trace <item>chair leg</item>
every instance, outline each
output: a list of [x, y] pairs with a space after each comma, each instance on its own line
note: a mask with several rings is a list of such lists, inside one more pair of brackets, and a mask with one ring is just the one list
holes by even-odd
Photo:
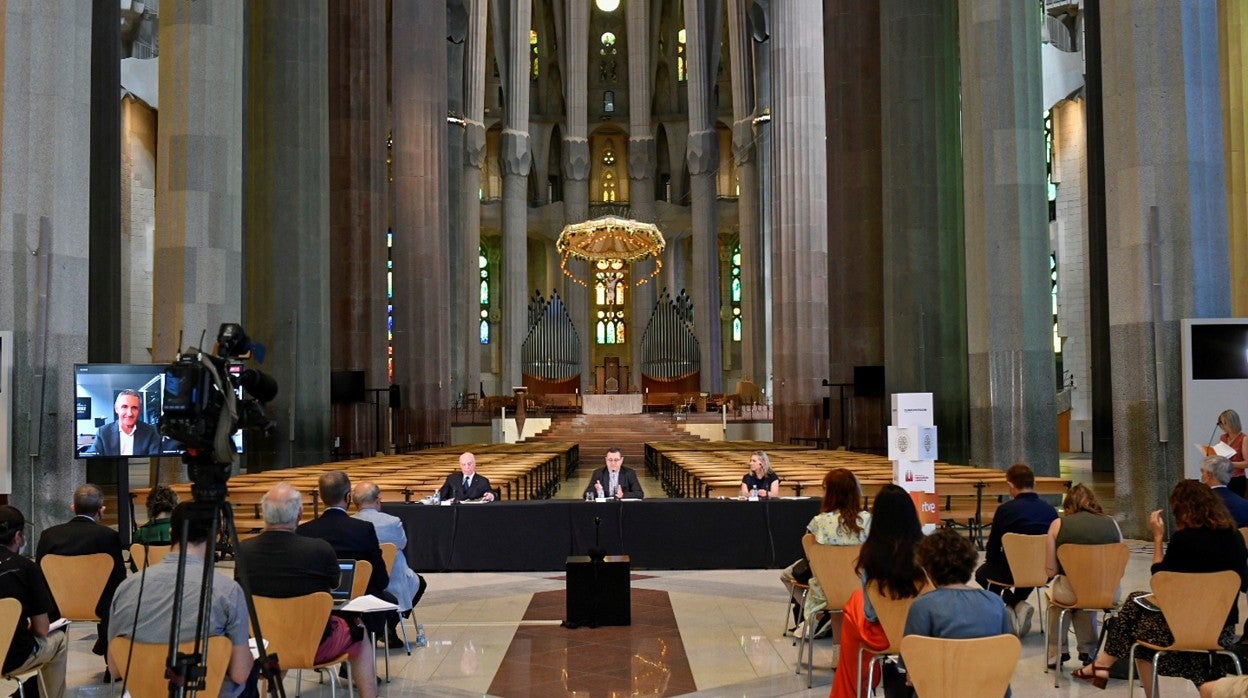
[[1129, 652], [1128, 663], [1128, 672], [1127, 683], [1128, 693], [1133, 695], [1134, 689], [1135, 663], [1135, 651], [1136, 645], [1133, 643]]
[[1162, 651], [1155, 651], [1152, 661], [1152, 675], [1151, 680], [1152, 686], [1152, 690], [1150, 694], [1153, 698], [1157, 698], [1159, 687], [1159, 661]]

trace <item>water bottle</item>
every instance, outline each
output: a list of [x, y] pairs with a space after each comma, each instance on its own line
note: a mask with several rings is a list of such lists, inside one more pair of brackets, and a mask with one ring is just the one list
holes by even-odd
[[417, 623], [417, 633], [415, 645], [418, 647], [427, 647], [427, 640], [423, 623]]
[[441, 502], [440, 490], [436, 490], [432, 496], [432, 505], [439, 505]]
[[751, 488], [749, 497], [749, 501], [759, 501], [759, 492], [757, 486]]

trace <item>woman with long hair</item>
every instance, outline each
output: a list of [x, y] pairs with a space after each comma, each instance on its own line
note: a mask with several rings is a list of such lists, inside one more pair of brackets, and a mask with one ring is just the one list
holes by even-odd
[[[852, 472], [844, 468], [836, 468], [827, 472], [823, 479], [824, 493], [821, 506], [821, 513], [812, 518], [807, 529], [815, 538], [818, 543], [825, 545], [861, 545], [866, 538], [871, 521], [871, 514], [862, 508], [862, 494], [858, 481]], [[805, 617], [810, 618], [827, 607], [827, 599], [817, 579], [812, 575], [804, 607]]]
[[868, 584], [876, 585], [879, 591], [893, 599], [902, 599], [916, 596], [924, 584], [924, 573], [916, 563], [914, 552], [923, 535], [916, 509], [908, 492], [893, 483], [881, 488], [872, 505], [870, 530], [862, 545], [856, 568], [862, 579], [862, 588], [853, 593], [843, 612], [841, 628], [841, 660], [836, 671], [829, 698], [852, 698], [858, 695], [862, 678], [858, 673], [857, 657], [860, 647], [878, 651], [887, 648], [890, 643], [867, 595]]
[[[1168, 501], [1177, 527], [1168, 546], [1164, 546], [1165, 525], [1161, 510], [1153, 511], [1149, 520], [1154, 542], [1152, 573], [1167, 571], [1199, 573], [1233, 570], [1241, 576], [1240, 591], [1248, 589], [1248, 550], [1228, 511], [1218, 495], [1205, 485], [1195, 480], [1181, 480], [1172, 490]], [[1142, 640], [1164, 646], [1172, 643], [1173, 637], [1162, 612], [1147, 609], [1134, 600], [1146, 592], [1132, 592], [1122, 605], [1108, 633], [1102, 650], [1093, 662], [1074, 672], [1074, 677], [1104, 689], [1109, 677], [1109, 669], [1118, 658], [1128, 656], [1133, 641]], [[1230, 668], [1229, 659], [1224, 667], [1220, 656], [1212, 662], [1204, 656], [1191, 653], [1174, 653], [1161, 656], [1159, 670], [1165, 675], [1186, 678], [1198, 686], [1225, 673]], [[1138, 673], [1148, 696], [1151, 692], [1153, 651], [1141, 646], [1135, 654]], [[1232, 602], [1218, 643], [1229, 649], [1235, 641], [1238, 618], [1237, 605]]]
[[767, 496], [774, 497], [779, 496], [779, 488], [780, 478], [775, 472], [771, 465], [769, 457], [764, 451], [756, 451], [751, 454], [749, 465], [749, 472], [742, 477], [741, 496], [746, 497], [750, 495], [752, 491], [756, 490], [761, 493], [766, 492]]
[[[1063, 515], [1050, 524], [1046, 544], [1046, 572], [1053, 578], [1050, 590], [1050, 597], [1061, 604], [1070, 605], [1077, 601], [1073, 589], [1062, 572], [1057, 557], [1057, 551], [1064, 543], [1094, 545], [1121, 542], [1122, 536], [1117, 521], [1105, 514], [1095, 495], [1086, 485], [1076, 484], [1068, 491], [1063, 504]], [[1071, 622], [1079, 647], [1079, 659], [1085, 663], [1090, 662], [1097, 645], [1098, 635], [1095, 611], [1070, 611]], [[1047, 655], [1050, 669], [1070, 658], [1066, 649], [1067, 637], [1057, 638], [1051, 633], [1048, 638]], [[1049, 628], [1056, 627], [1060, 609], [1049, 605]]]

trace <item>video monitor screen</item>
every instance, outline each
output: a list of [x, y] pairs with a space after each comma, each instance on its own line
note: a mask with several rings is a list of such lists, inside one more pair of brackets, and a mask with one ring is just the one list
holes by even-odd
[[[76, 458], [180, 456], [186, 452], [181, 443], [161, 436], [157, 430], [162, 409], [165, 364], [75, 364], [75, 435], [74, 452]], [[232, 437], [236, 452], [243, 452], [242, 432], [236, 432]]]
[[1191, 329], [1191, 363], [1193, 380], [1248, 380], [1248, 324], [1237, 324], [1192, 324]]

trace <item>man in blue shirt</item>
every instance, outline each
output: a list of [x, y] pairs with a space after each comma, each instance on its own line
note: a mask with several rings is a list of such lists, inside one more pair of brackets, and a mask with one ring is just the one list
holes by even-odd
[[1233, 466], [1227, 458], [1217, 455], [1213, 455], [1203, 458], [1200, 467], [1200, 481], [1208, 486], [1222, 499], [1230, 513], [1237, 527], [1248, 527], [1248, 500], [1234, 493], [1227, 487], [1233, 471]]
[[1050, 525], [1057, 517], [1056, 509], [1042, 500], [1034, 490], [1035, 476], [1031, 468], [1024, 464], [1014, 464], [1005, 473], [1011, 499], [998, 507], [994, 515], [986, 550], [985, 563], [975, 572], [975, 579], [981, 587], [1001, 595], [1007, 610], [1007, 616], [1020, 638], [1030, 631], [1034, 609], [1026, 600], [1034, 588], [1010, 588], [988, 583], [990, 579], [995, 582], [1012, 582], [1012, 575], [1003, 547], [1003, 537], [1007, 532], [1031, 535], [1047, 534]]

